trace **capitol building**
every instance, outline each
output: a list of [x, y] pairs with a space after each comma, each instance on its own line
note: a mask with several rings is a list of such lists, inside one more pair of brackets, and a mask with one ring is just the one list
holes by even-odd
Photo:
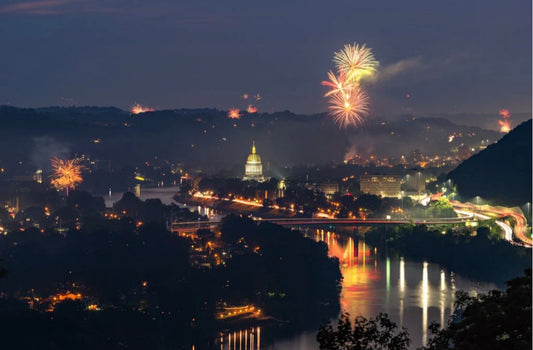
[[256, 153], [255, 141], [252, 145], [252, 152], [248, 155], [247, 160], [245, 166], [245, 172], [243, 180], [254, 180], [260, 182], [262, 182], [266, 180], [263, 175], [263, 171], [261, 159], [260, 155]]

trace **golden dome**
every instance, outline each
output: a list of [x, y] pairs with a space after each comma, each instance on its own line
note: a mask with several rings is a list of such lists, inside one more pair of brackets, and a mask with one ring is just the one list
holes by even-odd
[[247, 163], [261, 163], [261, 159], [260, 155], [256, 153], [255, 142], [254, 143], [253, 141], [252, 152], [247, 158]]

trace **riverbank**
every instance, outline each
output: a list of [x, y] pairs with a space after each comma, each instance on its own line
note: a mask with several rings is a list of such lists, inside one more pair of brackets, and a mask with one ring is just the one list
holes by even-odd
[[505, 240], [491, 238], [484, 228], [479, 228], [475, 231], [468, 231], [460, 232], [449, 230], [444, 232], [422, 226], [401, 225], [396, 227], [384, 227], [374, 228], [364, 235], [366, 242], [371, 245], [379, 248], [397, 252], [407, 258], [416, 259], [422, 259], [428, 262], [437, 263], [449, 269], [466, 277], [478, 280], [495, 282], [500, 286], [504, 286], [506, 281], [523, 273], [524, 269], [531, 267], [531, 249], [509, 244]]

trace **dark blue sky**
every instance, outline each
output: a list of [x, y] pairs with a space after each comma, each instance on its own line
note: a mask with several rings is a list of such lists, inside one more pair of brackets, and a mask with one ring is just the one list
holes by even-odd
[[326, 111], [321, 82], [332, 67], [332, 54], [346, 43], [367, 43], [381, 64], [379, 80], [366, 86], [372, 100], [373, 114], [381, 116], [405, 113], [493, 113], [497, 117], [498, 108], [507, 108], [513, 113], [531, 111], [532, 44], [531, 31], [531, 1], [525, 0], [422, 0], [343, 1], [289, 0], [250, 1], [106, 0], [57, 0], [25, 1], [1, 0], [0, 8], [0, 103], [21, 106], [76, 105], [110, 105], [126, 108], [137, 102], [156, 108], [214, 107], [225, 109], [247, 105], [239, 96], [244, 92], [262, 94], [259, 111], [269, 112], [287, 109], [301, 113]]

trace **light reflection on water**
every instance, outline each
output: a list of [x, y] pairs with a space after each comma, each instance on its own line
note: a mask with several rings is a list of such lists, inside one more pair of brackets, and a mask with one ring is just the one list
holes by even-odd
[[[341, 299], [341, 310], [350, 314], [352, 319], [356, 316], [373, 317], [382, 312], [387, 313], [396, 324], [407, 328], [412, 342], [410, 348], [414, 349], [427, 344], [429, 335], [428, 330], [429, 325], [434, 322], [445, 324], [453, 308], [455, 291], [458, 289], [470, 292], [484, 293], [498, 287], [494, 284], [480, 283], [466, 279], [440, 268], [437, 264], [409, 261], [401, 257], [384, 257], [379, 255], [377, 249], [369, 247], [362, 240], [342, 237], [332, 232], [317, 230], [309, 234], [310, 238], [324, 242], [328, 245], [330, 255], [338, 258], [343, 276]], [[260, 345], [258, 337], [254, 347], [250, 347], [250, 335], [248, 335], [248, 342], [237, 339], [239, 332], [233, 333], [233, 342], [229, 344], [227, 339], [219, 349], [266, 349], [289, 350], [311, 350], [318, 349], [315, 330], [300, 333], [290, 338], [281, 339], [267, 345]], [[256, 327], [255, 334], [262, 329]], [[267, 328], [262, 332], [268, 332]]]

